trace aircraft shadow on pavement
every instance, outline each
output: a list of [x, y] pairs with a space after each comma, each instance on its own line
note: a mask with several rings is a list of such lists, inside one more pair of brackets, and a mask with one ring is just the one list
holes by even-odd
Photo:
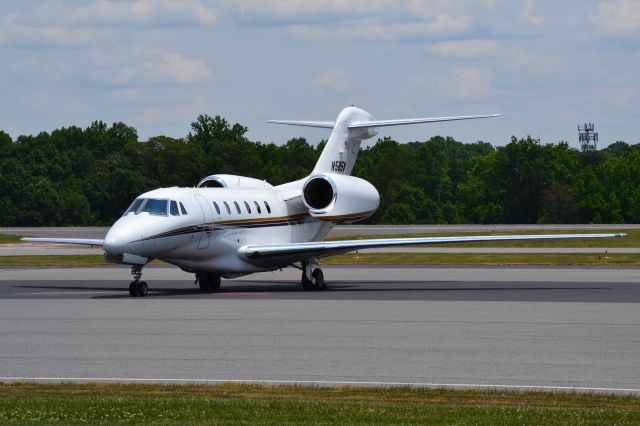
[[[503, 285], [454, 281], [395, 281], [391, 282], [369, 281], [334, 281], [327, 283], [327, 289], [319, 292], [309, 292], [323, 294], [355, 292], [368, 293], [390, 292], [401, 294], [407, 292], [450, 292], [454, 293], [463, 292], [477, 293], [482, 292], [520, 292], [543, 291], [547, 292], [568, 291], [600, 290], [611, 289], [606, 286], [586, 286], [582, 285], [568, 286], [564, 283], [557, 283], [562, 285], [552, 286], [546, 283], [537, 287], [535, 282], [526, 283], [521, 281], [517, 286], [510, 282]], [[187, 283], [182, 287], [154, 287], [151, 281], [148, 297], [195, 296], [244, 296], [267, 296], [271, 294], [287, 294], [306, 293], [297, 282], [284, 283], [280, 281], [224, 281], [218, 292], [204, 293], [196, 286], [188, 287]], [[124, 287], [114, 286], [66, 285], [13, 285], [14, 288], [57, 291], [79, 291], [98, 291], [112, 294], [95, 295], [90, 298], [98, 299], [129, 298], [128, 289]]]

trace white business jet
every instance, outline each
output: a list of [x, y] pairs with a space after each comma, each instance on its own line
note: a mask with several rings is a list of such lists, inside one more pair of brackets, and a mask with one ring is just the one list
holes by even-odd
[[174, 187], [157, 189], [141, 194], [112, 226], [104, 239], [42, 238], [22, 238], [27, 241], [103, 246], [106, 261], [130, 265], [134, 279], [129, 286], [130, 296], [145, 296], [148, 291], [148, 283], [141, 281], [142, 269], [151, 259], [159, 259], [196, 274], [196, 281], [204, 292], [215, 291], [220, 287], [221, 277], [233, 278], [257, 272], [270, 271], [292, 266], [302, 270], [302, 287], [308, 290], [325, 289], [324, 275], [317, 262], [318, 258], [363, 249], [406, 245], [482, 241], [575, 238], [598, 238], [620, 236], [625, 234], [586, 234], [479, 236], [377, 239], [349, 241], [323, 241], [335, 223], [358, 221], [371, 216], [379, 205], [379, 192], [367, 181], [350, 175], [359, 152], [361, 141], [375, 136], [379, 127], [495, 117], [499, 114], [388, 120], [375, 120], [368, 112], [351, 105], [340, 112], [335, 122], [275, 120], [267, 121], [272, 123], [333, 129], [314, 170], [306, 178], [274, 187], [264, 181], [248, 177], [221, 174], [205, 177], [193, 188]]

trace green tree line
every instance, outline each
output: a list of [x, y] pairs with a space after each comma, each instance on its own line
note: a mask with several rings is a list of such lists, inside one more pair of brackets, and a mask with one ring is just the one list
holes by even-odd
[[[437, 136], [423, 142], [399, 143], [389, 138], [380, 139], [360, 152], [353, 174], [369, 181], [380, 191], [381, 207], [367, 222], [400, 224], [417, 223], [640, 223], [640, 146], [617, 142], [600, 151], [583, 153], [569, 147], [567, 143], [543, 144], [532, 138], [512, 138], [506, 145], [497, 148], [486, 142], [463, 143], [448, 137]], [[247, 128], [237, 123], [233, 125], [220, 116], [199, 115], [185, 138], [158, 136], [140, 142], [136, 129], [120, 122], [110, 125], [98, 120], [85, 129], [73, 126], [33, 135], [23, 135], [14, 140], [7, 133], [0, 131], [0, 226], [108, 225], [118, 218], [136, 196], [152, 188], [172, 186], [193, 186], [205, 175], [227, 173], [256, 177], [276, 185], [307, 176], [325, 145], [312, 146], [303, 138], [295, 138], [280, 146], [251, 141], [246, 136]]]

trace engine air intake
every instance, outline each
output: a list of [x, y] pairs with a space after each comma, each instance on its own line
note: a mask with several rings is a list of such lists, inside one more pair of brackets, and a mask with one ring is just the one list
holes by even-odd
[[304, 200], [310, 208], [319, 210], [328, 207], [333, 200], [335, 195], [334, 185], [325, 177], [316, 177], [309, 180], [304, 187]]

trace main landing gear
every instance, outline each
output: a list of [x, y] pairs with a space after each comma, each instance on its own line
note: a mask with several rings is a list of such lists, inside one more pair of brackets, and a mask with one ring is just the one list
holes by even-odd
[[326, 289], [326, 285], [324, 279], [323, 273], [318, 264], [312, 259], [304, 259], [302, 262], [302, 285], [304, 290], [319, 290]]
[[196, 273], [196, 283], [198, 283], [200, 288], [203, 292], [212, 292], [216, 291], [220, 288], [221, 282], [221, 278], [219, 274], [211, 273]]
[[142, 273], [142, 269], [143, 265], [132, 265], [131, 269], [131, 273], [135, 280], [131, 282], [129, 286], [129, 292], [130, 296], [135, 297], [145, 297], [148, 293], [148, 286], [146, 282], [140, 280]]

